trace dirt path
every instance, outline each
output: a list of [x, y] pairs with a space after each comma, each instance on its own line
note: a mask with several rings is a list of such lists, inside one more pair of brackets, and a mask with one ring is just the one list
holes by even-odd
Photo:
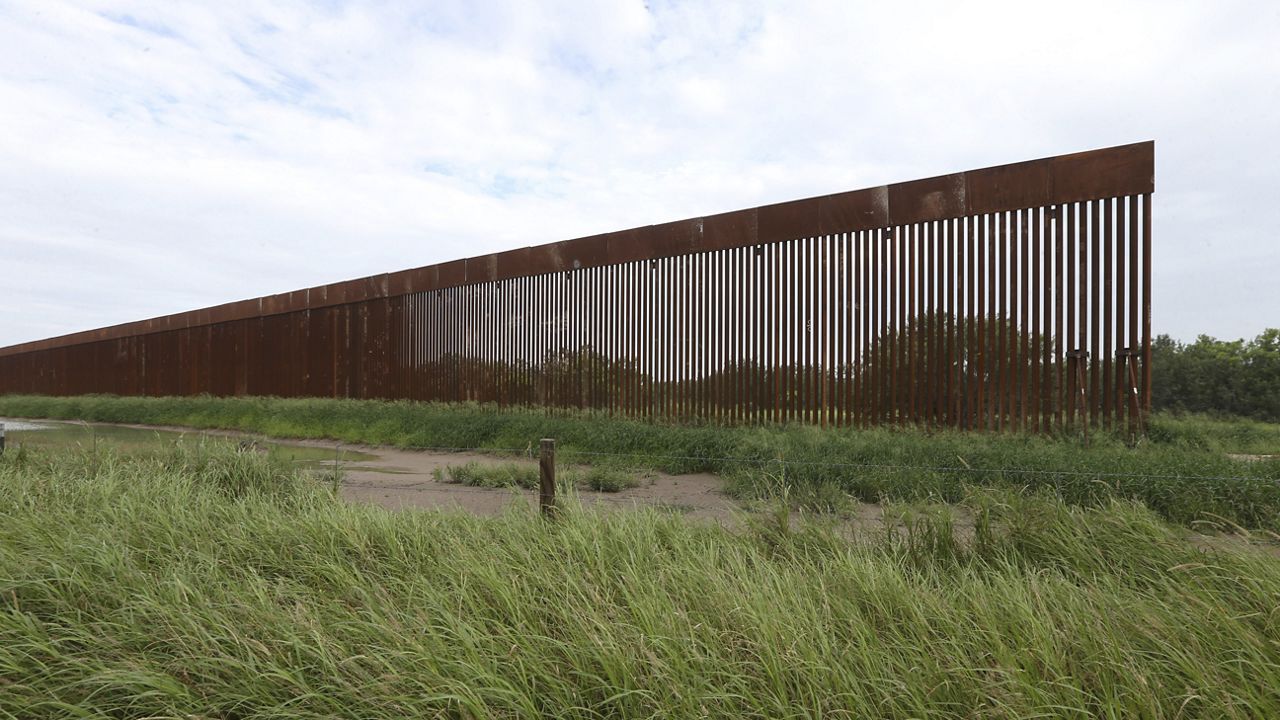
[[[371, 503], [393, 509], [408, 507], [455, 507], [479, 514], [497, 514], [513, 503], [537, 504], [536, 491], [471, 487], [435, 480], [435, 471], [462, 464], [497, 465], [515, 463], [537, 468], [536, 460], [469, 453], [443, 453], [343, 445], [376, 456], [375, 460], [342, 464], [346, 475], [342, 488], [343, 496], [350, 501]], [[681, 513], [689, 517], [730, 523], [739, 506], [723, 492], [723, 480], [711, 474], [670, 475], [653, 472], [642, 478], [640, 486], [612, 493], [578, 490], [578, 497], [583, 503], [611, 508], [654, 506]]]
[[[465, 452], [424, 451], [343, 443], [331, 440], [264, 438], [260, 435], [241, 431], [117, 423], [87, 423], [91, 426], [104, 426], [154, 432], [250, 439], [280, 445], [357, 452], [368, 458], [340, 463], [345, 476], [341, 488], [342, 495], [347, 501], [373, 504], [390, 509], [415, 508], [456, 508], [483, 515], [496, 515], [513, 503], [537, 504], [537, 492], [517, 489], [471, 487], [436, 480], [437, 471], [473, 462], [482, 465], [519, 464], [537, 468], [536, 459]], [[650, 506], [679, 513], [687, 517], [734, 525], [742, 507], [723, 493], [724, 480], [712, 474], [671, 475], [653, 472], [643, 474], [638, 487], [611, 493], [580, 490], [577, 497], [585, 504], [610, 509], [620, 509]], [[41, 420], [23, 425], [25, 430], [40, 425], [86, 425], [78, 422]], [[323, 461], [322, 465], [331, 466], [334, 461]]]

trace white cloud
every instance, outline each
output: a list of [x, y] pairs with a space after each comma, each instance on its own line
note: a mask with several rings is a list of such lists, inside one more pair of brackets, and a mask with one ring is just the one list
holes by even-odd
[[1070, 9], [1033, 3], [493, 3], [121, 2], [0, 1], [0, 307], [0, 345], [268, 293], [551, 240], [974, 167], [1151, 138], [1157, 139], [1156, 330], [1188, 339], [1196, 334], [1249, 335], [1278, 322], [1280, 264], [1268, 231], [1280, 222], [1275, 202], [1280, 63], [1271, 46], [1280, 31], [1278, 11], [1268, 3], [1075, 3]]

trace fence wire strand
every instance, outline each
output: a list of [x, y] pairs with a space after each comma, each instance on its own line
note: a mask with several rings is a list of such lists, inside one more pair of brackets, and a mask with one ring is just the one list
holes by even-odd
[[[1164, 480], [1247, 481], [1269, 479], [1265, 476], [1227, 476], [1184, 474], [1163, 474], [1041, 469], [1037, 468], [997, 468], [964, 466], [920, 465], [790, 460], [783, 458], [757, 458], [747, 457], [674, 455], [651, 453], [628, 453], [576, 450], [571, 447], [561, 447], [558, 452], [569, 459], [580, 457], [623, 458], [708, 463], [728, 463], [751, 464], [762, 467], [785, 466], [928, 472], [1099, 478], [1122, 478]], [[525, 448], [459, 448], [425, 447], [404, 448], [408, 450], [435, 452], [509, 453], [537, 457], [536, 445]]]

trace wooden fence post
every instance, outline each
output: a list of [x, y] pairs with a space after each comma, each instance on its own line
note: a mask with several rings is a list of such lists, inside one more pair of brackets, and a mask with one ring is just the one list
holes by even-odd
[[540, 442], [540, 490], [539, 503], [542, 514], [545, 518], [554, 518], [556, 511], [555, 450], [555, 439], [544, 438]]
[[0, 454], [3, 454], [5, 447], [5, 427], [4, 423], [0, 422]]

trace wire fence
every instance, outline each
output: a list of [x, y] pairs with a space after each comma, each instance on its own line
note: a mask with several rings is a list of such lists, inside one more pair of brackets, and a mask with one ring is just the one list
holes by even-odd
[[[939, 465], [865, 462], [793, 460], [782, 457], [710, 456], [631, 452], [586, 451], [562, 446], [559, 451], [565, 459], [572, 461], [579, 458], [612, 458], [644, 461], [635, 464], [652, 464], [656, 461], [674, 461], [680, 463], [694, 463], [710, 467], [729, 465], [753, 465], [761, 468], [798, 467], [888, 471], [927, 472], [957, 474], [1014, 475], [1033, 476], [1160, 480], [1231, 481], [1254, 481], [1265, 475], [1209, 475], [1189, 473], [1153, 473], [1118, 471], [1053, 469], [1016, 467], [977, 467], [969, 465]], [[445, 453], [512, 454], [537, 459], [537, 445], [532, 443], [524, 448], [498, 447], [464, 447], [420, 446], [401, 448], [408, 451]]]

